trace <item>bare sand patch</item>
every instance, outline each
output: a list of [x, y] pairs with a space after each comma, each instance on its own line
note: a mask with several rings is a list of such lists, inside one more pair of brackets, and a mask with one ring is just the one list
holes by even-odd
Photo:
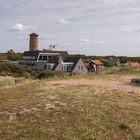
[[93, 80], [89, 79], [71, 79], [63, 80], [49, 81], [42, 87], [44, 88], [48, 88], [46, 89], [51, 88], [49, 89], [54, 88], [52, 89], [60, 88], [68, 86], [76, 86], [81, 85], [85, 86], [87, 85], [91, 86], [95, 86], [99, 88], [105, 88], [109, 89], [120, 90], [130, 92], [136, 92], [140, 93], [140, 87], [134, 86], [131, 85], [130, 82], [132, 78], [135, 78], [131, 76], [125, 76], [127, 77], [122, 77], [122, 78], [118, 80], [119, 79], [91, 79]]

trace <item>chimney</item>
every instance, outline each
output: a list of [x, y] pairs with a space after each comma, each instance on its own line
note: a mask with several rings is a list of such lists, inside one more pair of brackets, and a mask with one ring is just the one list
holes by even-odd
[[33, 34], [30, 34], [30, 38], [29, 47], [29, 51], [37, 51], [38, 49], [38, 37], [39, 35], [35, 33], [31, 33]]

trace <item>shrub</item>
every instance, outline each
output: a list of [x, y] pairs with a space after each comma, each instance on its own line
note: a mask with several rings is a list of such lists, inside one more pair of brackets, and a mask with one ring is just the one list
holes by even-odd
[[42, 79], [52, 77], [56, 76], [55, 75], [53, 72], [49, 72], [45, 71], [40, 73], [36, 76], [36, 79]]
[[109, 63], [111, 62], [106, 61], [102, 61], [104, 66], [109, 67], [113, 67], [113, 64]]
[[13, 75], [14, 76], [22, 76], [26, 78], [32, 78], [30, 77], [34, 78], [36, 77], [41, 73], [45, 73], [46, 71], [42, 69], [34, 68], [25, 66], [17, 65], [12, 63], [6, 62], [0, 62], [0, 75], [8, 75], [9, 73]]
[[77, 73], [72, 73], [72, 72], [68, 74], [70, 77], [77, 75]]
[[28, 79], [29, 79], [31, 78], [31, 74], [29, 72], [25, 72], [25, 74], [24, 72], [22, 76]]
[[21, 59], [22, 58], [22, 54], [20, 53], [7, 53], [7, 59], [11, 61], [17, 61]]
[[97, 71], [97, 74], [103, 74], [101, 75], [110, 74], [127, 74], [136, 73], [140, 73], [140, 68], [135, 68], [127, 66], [123, 66], [119, 67], [106, 67], [101, 71]]
[[60, 78], [64, 78], [69, 74], [65, 72], [55, 72], [53, 73], [57, 76], [56, 77]]
[[125, 125], [127, 124], [122, 123], [121, 124], [120, 123], [118, 127], [121, 129], [119, 130], [128, 130], [129, 128], [129, 126]]

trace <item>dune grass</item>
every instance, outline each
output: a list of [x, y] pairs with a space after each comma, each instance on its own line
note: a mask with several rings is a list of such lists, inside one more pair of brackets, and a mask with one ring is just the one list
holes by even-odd
[[12, 86], [15, 85], [15, 78], [14, 78], [11, 76], [0, 76], [0, 87]]
[[18, 86], [5, 89], [0, 89], [0, 140], [14, 140], [12, 139], [20, 140], [140, 140], [140, 93], [134, 92], [129, 92], [121, 89], [116, 90], [109, 88], [98, 87], [89, 85], [81, 85], [65, 86], [60, 87], [57, 85], [53, 85], [53, 87], [48, 87], [47, 84], [48, 80], [42, 80], [23, 84]]

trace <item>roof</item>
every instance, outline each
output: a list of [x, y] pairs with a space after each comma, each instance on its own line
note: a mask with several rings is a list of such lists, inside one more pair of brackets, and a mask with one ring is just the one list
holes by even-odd
[[99, 60], [92, 60], [91, 62], [95, 63], [97, 65], [103, 65], [103, 63]]
[[40, 50], [42, 51], [38, 50], [36, 51], [26, 51], [23, 53], [23, 57], [22, 60], [30, 60], [32, 59], [28, 58], [24, 59], [24, 56], [31, 57], [34, 59], [31, 60], [35, 61], [37, 61], [38, 57], [39, 54], [42, 53], [59, 53], [60, 55], [63, 59], [67, 57], [68, 56], [68, 52], [66, 51], [56, 51], [44, 50]]
[[64, 58], [68, 56], [68, 52], [66, 51], [58, 51], [46, 50], [42, 50], [38, 52], [41, 53], [59, 53], [62, 58]]
[[54, 65], [52, 69], [53, 70], [55, 70], [59, 62], [59, 58], [52, 58], [54, 59], [50, 59], [46, 62], [49, 63], [53, 63]]
[[39, 35], [35, 33], [31, 33], [30, 36], [39, 36]]
[[26, 56], [27, 57], [32, 57], [33, 59], [32, 58], [33, 61], [37, 61], [39, 53], [39, 51], [25, 51], [23, 54], [22, 60], [31, 60], [30, 58], [25, 58], [27, 59], [23, 58]]
[[78, 56], [70, 56], [66, 57], [63, 61], [64, 62], [68, 62], [66, 63], [71, 62], [73, 63], [71, 70], [72, 72], [73, 70], [80, 59], [82, 57]]

